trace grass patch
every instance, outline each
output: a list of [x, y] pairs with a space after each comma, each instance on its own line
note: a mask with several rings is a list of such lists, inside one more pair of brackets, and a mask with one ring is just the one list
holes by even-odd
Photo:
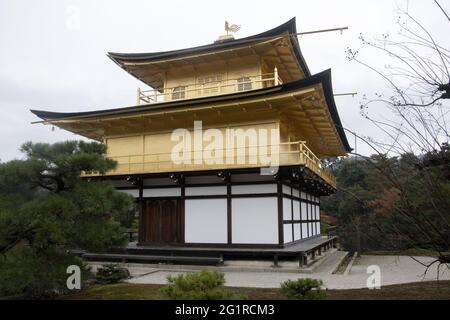
[[[429, 300], [433, 299], [440, 300], [450, 300], [450, 281], [428, 281], [422, 282], [385, 286], [379, 290], [359, 289], [335, 290], [326, 290], [328, 300]], [[144, 299], [149, 300], [157, 300], [164, 299], [159, 290], [164, 285], [148, 284], [141, 284], [119, 283], [120, 284], [100, 285], [94, 286], [80, 292], [62, 296], [58, 299], [81, 300], [140, 300]], [[229, 288], [240, 294], [245, 294], [252, 300], [282, 300], [286, 299], [283, 295], [280, 289], [258, 288], [236, 288]]]

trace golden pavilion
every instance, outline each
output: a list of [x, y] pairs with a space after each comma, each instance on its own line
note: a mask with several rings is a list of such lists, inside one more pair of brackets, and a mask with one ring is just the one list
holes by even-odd
[[[228, 34], [207, 45], [171, 51], [148, 53], [108, 53], [108, 57], [124, 70], [146, 85], [146, 89], [138, 89], [135, 102], [131, 106], [97, 111], [65, 113], [31, 110], [45, 124], [50, 124], [107, 145], [109, 157], [117, 161], [117, 168], [101, 176], [92, 172], [84, 176], [110, 180], [116, 188], [135, 197], [139, 210], [139, 225], [138, 246], [189, 248], [249, 248], [253, 250], [286, 249], [304, 243], [328, 243], [320, 229], [320, 198], [334, 192], [336, 188], [336, 179], [326, 168], [321, 159], [346, 155], [351, 150], [342, 127], [334, 100], [330, 70], [311, 75], [300, 48], [297, 35], [295, 18], [279, 26], [260, 34], [238, 39]], [[308, 251], [303, 247], [296, 253]]]

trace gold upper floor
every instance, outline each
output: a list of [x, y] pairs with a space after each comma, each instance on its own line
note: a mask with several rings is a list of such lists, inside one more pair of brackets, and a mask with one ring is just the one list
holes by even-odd
[[234, 70], [229, 70], [225, 69], [212, 72], [196, 73], [179, 78], [175, 77], [168, 80], [163, 88], [142, 90], [137, 88], [136, 105], [191, 99], [214, 96], [261, 89], [279, 85], [283, 83], [276, 67], [270, 73], [267, 67], [246, 65]]
[[[51, 124], [80, 135], [106, 143], [108, 147], [108, 156], [118, 161], [118, 168], [107, 175], [149, 173], [255, 167], [268, 165], [260, 159], [249, 161], [254, 151], [277, 145], [277, 149], [263, 152], [262, 156], [276, 156], [279, 165], [305, 165], [329, 184], [335, 187], [335, 179], [325, 168], [319, 160], [324, 157], [343, 156], [350, 150], [334, 102], [329, 70], [312, 76], [303, 60], [296, 35], [294, 19], [282, 25], [258, 35], [236, 40], [199, 47], [172, 51], [143, 54], [125, 54], [109, 53], [109, 57], [121, 67], [151, 88], [137, 91], [135, 105], [129, 107], [86, 112], [62, 113], [32, 110], [46, 124]], [[176, 130], [182, 128], [192, 131], [192, 124], [202, 120], [205, 129], [265, 129], [276, 130], [276, 141], [253, 141], [247, 136], [242, 146], [219, 145], [215, 150], [220, 154], [232, 151], [235, 155], [230, 158], [234, 161], [175, 163], [172, 158], [175, 143], [170, 136]], [[192, 155], [206, 150], [208, 145], [203, 143]], [[237, 160], [241, 152], [246, 160], [243, 164]]]

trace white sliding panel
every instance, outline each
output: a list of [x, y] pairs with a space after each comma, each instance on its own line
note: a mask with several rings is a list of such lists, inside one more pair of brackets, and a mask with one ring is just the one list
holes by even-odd
[[309, 223], [308, 224], [309, 232], [309, 236], [314, 236], [314, 234], [313, 223], [311, 222]]
[[227, 191], [227, 187], [225, 186], [209, 186], [207, 187], [186, 187], [185, 190], [185, 195], [188, 196], [197, 196], [202, 195], [200, 196], [207, 195], [226, 195]]
[[302, 223], [301, 225], [302, 239], [306, 238], [308, 237], [307, 230], [307, 223]]
[[302, 210], [301, 215], [301, 220], [307, 220], [307, 206], [305, 202], [302, 202], [301, 205], [301, 212]]
[[185, 199], [185, 243], [227, 243], [227, 199]]
[[275, 184], [255, 184], [253, 185], [233, 185], [232, 188], [232, 194], [248, 194], [267, 193], [277, 193], [277, 185]]
[[283, 220], [292, 220], [292, 219], [291, 199], [283, 198]]
[[143, 197], [174, 197], [181, 196], [181, 188], [176, 187], [174, 188], [154, 188], [144, 189], [143, 192]]
[[233, 243], [266, 244], [278, 244], [278, 212], [277, 197], [262, 197], [260, 198], [232, 198], [232, 239]]
[[294, 238], [295, 242], [296, 240], [300, 240], [301, 238], [301, 225], [300, 223], [296, 223], [295, 225], [294, 223]]
[[300, 220], [300, 214], [299, 201], [297, 200], [293, 200], [293, 211], [294, 215], [293, 213], [294, 220]]
[[288, 243], [293, 241], [292, 232], [292, 224], [284, 224], [284, 243]]

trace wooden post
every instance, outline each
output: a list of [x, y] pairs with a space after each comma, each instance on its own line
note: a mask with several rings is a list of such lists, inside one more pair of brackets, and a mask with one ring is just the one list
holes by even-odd
[[275, 86], [279, 85], [279, 81], [278, 70], [276, 66], [274, 68], [274, 84]]
[[278, 177], [277, 186], [278, 209], [278, 238], [279, 244], [280, 246], [284, 246], [284, 234], [283, 213], [283, 203], [282, 184], [281, 177]]
[[232, 243], [232, 205], [231, 190], [232, 192], [231, 185], [231, 177], [227, 182], [226, 186], [227, 190], [227, 243], [231, 245]]
[[143, 198], [143, 183], [142, 183], [140, 184], [139, 185], [139, 197], [138, 201], [139, 211], [139, 220], [138, 239], [138, 243], [142, 243], [145, 242], [146, 233], [145, 226], [146, 222], [145, 215], [145, 202]]
[[138, 105], [140, 105], [140, 96], [141, 92], [139, 87], [137, 88], [136, 103]]

